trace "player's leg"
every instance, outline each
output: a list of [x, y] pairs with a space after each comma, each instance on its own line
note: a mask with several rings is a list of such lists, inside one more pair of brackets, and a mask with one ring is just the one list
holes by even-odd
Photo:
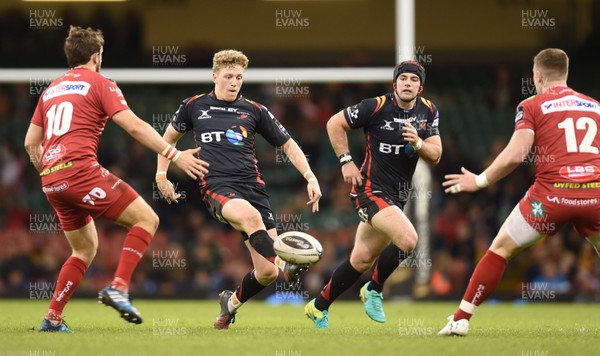
[[340, 295], [354, 284], [364, 272], [370, 268], [377, 257], [389, 242], [389, 238], [383, 233], [375, 229], [369, 223], [361, 222], [357, 229], [354, 247], [349, 258], [338, 267], [333, 273], [330, 279], [326, 284], [320, 294], [305, 306], [305, 315], [313, 321], [318, 329], [328, 328], [328, 310], [330, 306]]
[[87, 268], [91, 263], [96, 253], [98, 245], [98, 239], [94, 221], [88, 218], [89, 222], [79, 229], [68, 231], [64, 231], [67, 239], [72, 249], [72, 254], [63, 265], [60, 271], [56, 285], [50, 304], [49, 309], [40, 328], [40, 331], [47, 331], [70, 332], [68, 328], [62, 321], [62, 313], [65, 307], [84, 275]]
[[600, 256], [600, 233], [597, 233], [597, 234], [587, 237], [586, 240], [593, 245], [598, 255]]
[[383, 310], [383, 285], [388, 278], [411, 253], [415, 247], [417, 242], [417, 233], [413, 225], [399, 208], [395, 206], [384, 209], [373, 217], [372, 224], [375, 229], [385, 234], [392, 242], [381, 253], [375, 262], [375, 267], [371, 276], [371, 280], [364, 285], [360, 290], [360, 297], [364, 304], [367, 315], [373, 320], [381, 323], [385, 322], [385, 314]]
[[478, 306], [486, 300], [495, 290], [504, 272], [508, 260], [520, 251], [546, 236], [540, 233], [528, 224], [517, 205], [506, 220], [486, 253], [478, 263], [472, 275], [465, 293], [456, 313], [448, 318], [448, 324], [437, 334], [444, 335], [468, 335], [469, 321]]
[[122, 318], [131, 323], [139, 324], [143, 322], [141, 314], [131, 303], [128, 291], [132, 275], [134, 271], [150, 243], [159, 223], [158, 217], [151, 207], [129, 186], [121, 181], [122, 190], [120, 196], [112, 202], [110, 207], [103, 216], [129, 229], [124, 241], [118, 265], [112, 282], [97, 294], [100, 302], [117, 310]]

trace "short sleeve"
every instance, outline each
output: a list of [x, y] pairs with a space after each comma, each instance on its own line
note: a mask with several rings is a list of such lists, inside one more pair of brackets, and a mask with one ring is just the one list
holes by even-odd
[[345, 119], [350, 127], [354, 129], [367, 126], [371, 117], [375, 110], [378, 105], [377, 100], [380, 98], [369, 98], [363, 100], [359, 103], [355, 105], [348, 107], [343, 111]]
[[121, 90], [116, 83], [105, 77], [99, 80], [100, 84], [100, 89], [101, 106], [104, 113], [109, 117], [114, 116], [117, 112], [129, 109], [128, 105], [125, 99]]
[[263, 105], [257, 104], [258, 108], [258, 119], [257, 132], [263, 136], [269, 143], [275, 146], [281, 146], [290, 139], [290, 136], [286, 129], [283, 126], [267, 108]]
[[522, 129], [530, 129], [535, 131], [535, 125], [533, 117], [532, 106], [530, 100], [525, 100], [518, 104], [516, 109], [515, 118], [515, 130]]
[[180, 133], [185, 133], [191, 130], [192, 126], [191, 123], [189, 111], [187, 104], [192, 98], [188, 98], [183, 100], [173, 117], [171, 124], [176, 131]]
[[422, 132], [419, 132], [419, 136], [423, 139], [433, 136], [440, 135], [439, 130], [439, 112], [436, 106], [431, 102], [429, 102], [431, 106], [430, 109], [431, 114], [428, 118], [425, 130], [422, 130]]

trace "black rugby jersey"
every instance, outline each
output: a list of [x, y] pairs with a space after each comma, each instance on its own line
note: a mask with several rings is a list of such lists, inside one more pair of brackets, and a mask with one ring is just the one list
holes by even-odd
[[265, 106], [244, 98], [240, 94], [235, 101], [231, 102], [220, 100], [215, 97], [214, 92], [207, 94], [197, 95], [184, 100], [177, 111], [171, 123], [175, 130], [181, 133], [192, 131], [197, 146], [201, 147], [199, 158], [209, 163], [208, 172], [200, 182], [201, 186], [208, 183], [225, 182], [257, 182], [264, 185], [261, 174], [258, 170], [254, 144], [255, 140], [255, 134], [261, 134], [271, 145], [280, 146], [287, 142], [290, 137], [285, 129]]
[[358, 104], [348, 107], [343, 111], [346, 121], [352, 129], [363, 127], [367, 141], [366, 155], [361, 168], [361, 173], [365, 190], [370, 191], [382, 191], [397, 197], [403, 192], [410, 188], [412, 179], [419, 157], [416, 153], [409, 157], [405, 152], [405, 148], [408, 144], [402, 136], [402, 128], [407, 120], [417, 129], [418, 134], [423, 140], [431, 136], [439, 135], [439, 112], [433, 103], [426, 99], [418, 96], [414, 107], [408, 111], [398, 106], [393, 93], [388, 93], [382, 96], [363, 100]]

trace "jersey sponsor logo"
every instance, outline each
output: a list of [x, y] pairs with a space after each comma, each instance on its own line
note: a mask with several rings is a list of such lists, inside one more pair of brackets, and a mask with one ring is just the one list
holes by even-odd
[[358, 105], [356, 105], [346, 108], [348, 116], [352, 124], [353, 122], [354, 124], [354, 120], [358, 119], [359, 112]]
[[208, 110], [200, 110], [202, 114], [197, 118], [199, 120], [212, 118], [212, 116], [207, 113], [211, 110], [210, 109]]
[[550, 198], [552, 197], [546, 196], [547, 200], [557, 204], [565, 205], [570, 206], [585, 206], [596, 205], [600, 203], [600, 199], [596, 198], [586, 198], [588, 199], [572, 198], [573, 199], [562, 197], [560, 198], [555, 196], [555, 197]]
[[386, 123], [384, 125], [379, 128], [381, 129], [391, 131], [395, 130], [393, 129], [391, 125], [393, 122], [394, 121], [382, 120]]
[[403, 146], [405, 145], [387, 144], [389, 143], [380, 142], [379, 150], [381, 153], [392, 154], [396, 154], [396, 155], [400, 153]]
[[70, 168], [74, 166], [74, 162], [73, 161], [69, 161], [69, 162], [62, 163], [58, 165], [46, 169], [39, 174], [41, 176], [45, 176], [56, 172], [65, 169]]
[[517, 109], [515, 117], [515, 123], [516, 123], [523, 119], [524, 115], [524, 108], [523, 106], [519, 106]]
[[592, 112], [600, 114], [600, 107], [596, 102], [581, 98], [574, 95], [569, 95], [564, 97], [553, 100], [543, 102], [541, 105], [542, 114], [546, 114], [554, 112], [575, 111], [581, 111]]
[[223, 131], [212, 131], [210, 132], [204, 132], [199, 135], [200, 136], [200, 140], [205, 143], [212, 142], [220, 142], [222, 136], [226, 133]]
[[565, 166], [561, 167], [559, 171], [560, 175], [564, 178], [566, 178], [576, 182], [585, 182], [598, 179], [600, 176], [600, 170], [597, 166], [591, 165], [587, 165]]
[[43, 157], [42, 162], [45, 165], [50, 165], [54, 163], [64, 156], [66, 154], [67, 150], [65, 146], [61, 144], [57, 144], [52, 146], [46, 150]]
[[45, 102], [50, 99], [64, 95], [76, 94], [84, 96], [86, 95], [91, 87], [89, 83], [82, 81], [63, 81], [54, 86], [49, 87], [45, 92], [43, 96], [43, 101]]
[[244, 145], [244, 144], [243, 140], [248, 137], [248, 135], [247, 131], [244, 126], [239, 126], [239, 130], [237, 125], [235, 125], [226, 131], [225, 135], [228, 141], [233, 144], [236, 145], [240, 146]]
[[65, 181], [57, 183], [56, 183], [52, 185], [42, 187], [43, 192], [47, 194], [60, 192], [68, 189], [69, 187], [68, 183]]
[[570, 182], [554, 182], [553, 184], [553, 188], [566, 189], [596, 189], [600, 188], [600, 182], [577, 183]]
[[231, 112], [237, 112], [238, 108], [232, 107], [226, 107], [228, 108], [222, 107], [210, 106], [210, 110], [217, 110]]

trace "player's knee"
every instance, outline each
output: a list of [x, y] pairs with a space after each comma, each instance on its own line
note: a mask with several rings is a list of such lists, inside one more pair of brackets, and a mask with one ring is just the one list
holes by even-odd
[[401, 251], [408, 253], [412, 252], [416, 247], [418, 239], [418, 237], [416, 233], [410, 233], [402, 238], [399, 243], [398, 246], [399, 247]]
[[156, 231], [158, 228], [160, 220], [158, 216], [154, 211], [150, 209], [145, 215], [144, 213], [143, 219], [140, 223], [143, 227], [144, 228], [153, 236]]
[[374, 262], [376, 258], [376, 256], [372, 256], [364, 254], [352, 254], [350, 258], [350, 263], [355, 270], [361, 273], [365, 272], [371, 267]]
[[95, 257], [97, 250], [97, 244], [98, 243], [94, 244], [91, 243], [84, 246], [80, 246], [76, 248], [73, 248], [73, 256], [78, 258], [88, 265], [89, 266]]
[[279, 274], [279, 270], [274, 264], [269, 264], [262, 268], [255, 270], [255, 277], [259, 283], [265, 286], [270, 284], [277, 279]]
[[241, 227], [246, 233], [250, 233], [263, 229], [263, 224], [262, 219], [259, 213], [254, 214], [245, 214], [239, 219]]

